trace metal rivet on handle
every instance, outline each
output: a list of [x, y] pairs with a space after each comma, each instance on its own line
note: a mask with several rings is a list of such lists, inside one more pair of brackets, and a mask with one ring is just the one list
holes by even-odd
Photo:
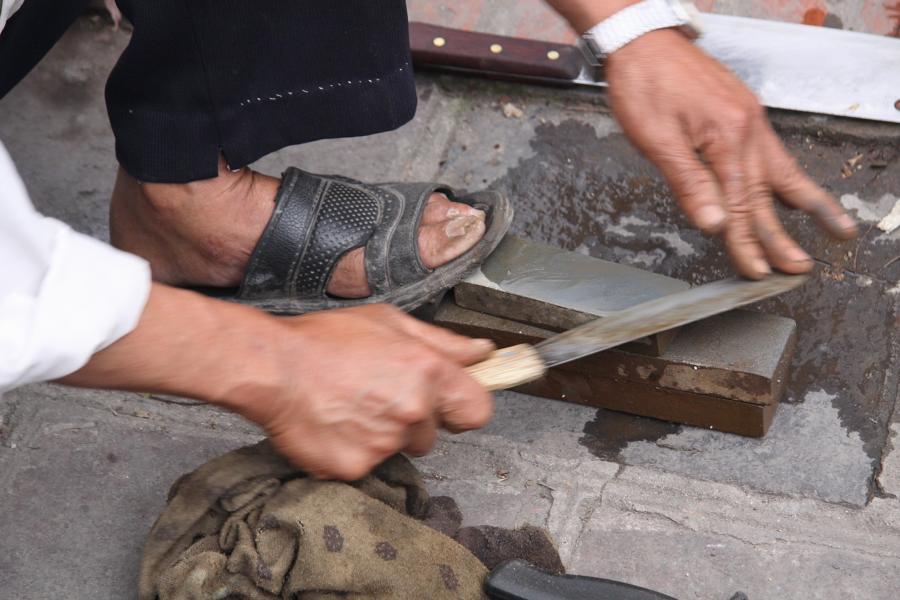
[[552, 61], [556, 61], [560, 58], [560, 54], [557, 50], [552, 50], [547, 53], [547, 58]]
[[447, 44], [445, 38], [441, 37], [437, 37], [433, 39], [433, 45], [437, 47], [443, 47]]
[[497, 54], [502, 53], [503, 49], [503, 47], [499, 44], [492, 44], [490, 47], [490, 51], [495, 54]]
[[894, 106], [899, 112], [900, 110], [900, 99], [899, 99], [895, 102]]

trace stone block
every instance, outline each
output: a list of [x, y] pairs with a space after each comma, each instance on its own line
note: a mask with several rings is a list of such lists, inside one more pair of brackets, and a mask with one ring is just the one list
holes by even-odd
[[[686, 282], [632, 267], [528, 241], [512, 236], [508, 236], [474, 274], [456, 286], [454, 291], [457, 304], [461, 307], [553, 331], [564, 331], [639, 303], [688, 289]], [[655, 356], [661, 355], [675, 337], [675, 329], [630, 343], [627, 348], [633, 352]]]
[[[784, 386], [785, 374], [795, 347], [795, 323], [789, 319], [747, 311], [737, 310], [686, 326], [664, 354], [658, 357], [640, 355], [616, 349], [596, 354], [553, 369], [542, 379], [517, 390], [532, 395], [614, 410], [753, 437], [763, 437], [771, 423]], [[536, 343], [553, 335], [550, 331], [461, 308], [446, 299], [435, 315], [435, 323], [466, 335], [493, 339], [500, 347], [521, 343]]]

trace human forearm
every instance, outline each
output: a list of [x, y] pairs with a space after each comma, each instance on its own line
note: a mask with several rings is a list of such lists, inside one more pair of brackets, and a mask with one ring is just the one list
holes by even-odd
[[546, 0], [560, 15], [565, 18], [578, 33], [583, 33], [595, 25], [630, 5], [637, 3], [640, 0]]
[[256, 336], [265, 334], [274, 318], [251, 309], [212, 300], [190, 292], [155, 284], [139, 323], [136, 329], [96, 355], [81, 369], [61, 379], [61, 383], [77, 386], [177, 394], [210, 402], [227, 403], [231, 390], [250, 378], [245, 366], [252, 362]]

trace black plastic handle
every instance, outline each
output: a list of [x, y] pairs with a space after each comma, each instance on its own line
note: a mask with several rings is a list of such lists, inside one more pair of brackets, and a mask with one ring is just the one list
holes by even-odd
[[549, 574], [536, 569], [522, 561], [515, 560], [506, 562], [495, 568], [486, 581], [485, 590], [489, 597], [495, 600], [676, 600], [670, 596], [616, 581], [580, 576]]

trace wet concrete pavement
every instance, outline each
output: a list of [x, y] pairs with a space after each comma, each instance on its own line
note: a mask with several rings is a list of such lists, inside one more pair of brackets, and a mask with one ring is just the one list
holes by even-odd
[[[891, 598], [900, 585], [900, 459], [892, 450], [900, 427], [897, 413], [900, 283], [900, 231], [887, 236], [874, 226], [900, 197], [900, 130], [890, 127], [778, 113], [772, 119], [804, 166], [860, 218], [863, 234], [857, 242], [832, 243], [797, 213], [783, 213], [788, 228], [820, 264], [809, 285], [754, 309], [791, 317], [798, 322], [798, 347], [785, 398], [766, 439], [754, 440], [510, 394], [499, 395], [496, 420], [484, 431], [442, 439], [433, 455], [421, 461], [433, 492], [454, 495], [472, 522], [511, 525], [529, 522], [550, 527], [571, 570], [654, 586], [679, 598], [726, 598], [741, 588], [753, 598]], [[366, 179], [440, 179], [461, 187], [503, 189], [516, 201], [515, 231], [524, 237], [698, 283], [731, 274], [721, 243], [690, 229], [655, 170], [630, 147], [598, 94], [423, 75], [419, 82], [420, 108], [416, 121], [398, 131], [359, 140], [324, 141], [281, 152], [262, 161], [260, 167], [275, 174], [289, 164]], [[85, 573], [68, 597], [119, 598], [128, 595], [143, 538], [174, 476], [216, 453], [258, 438], [254, 428], [211, 409], [159, 403], [133, 394], [102, 394], [36, 385], [8, 395], [0, 406], [0, 547], [16, 549], [0, 560], [0, 582], [18, 598], [44, 598], [67, 588], [65, 573]], [[106, 209], [116, 167], [101, 95], [104, 79], [128, 35], [84, 19], [28, 79], [0, 104], [0, 136], [14, 157], [39, 209], [101, 239], [107, 239]], [[496, 7], [479, 13], [478, 24], [514, 31], [531, 3], [523, 1], [504, 16]], [[56, 575], [39, 578], [35, 560], [43, 555]], [[859, 153], [863, 156], [848, 178], [841, 168]], [[505, 102], [522, 109], [522, 118], [504, 116]]]

